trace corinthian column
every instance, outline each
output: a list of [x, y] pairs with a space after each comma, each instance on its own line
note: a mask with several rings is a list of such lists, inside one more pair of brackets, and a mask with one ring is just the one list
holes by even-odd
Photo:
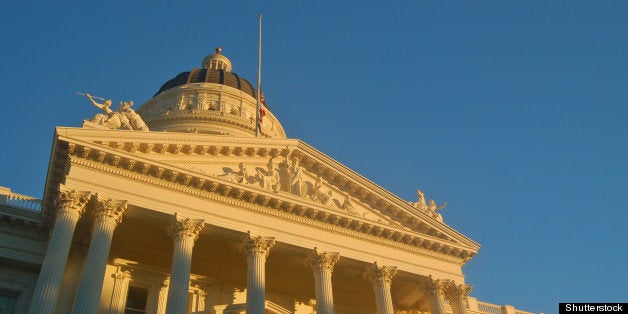
[[471, 292], [472, 286], [463, 284], [457, 284], [451, 281], [446, 284], [444, 288], [445, 292], [445, 296], [450, 300], [450, 304], [452, 308], [453, 314], [467, 314], [468, 312], [467, 295]]
[[372, 283], [376, 298], [377, 314], [394, 314], [391, 294], [390, 289], [392, 280], [397, 271], [397, 267], [387, 266], [379, 266], [376, 261], [373, 265], [369, 266], [363, 275], [364, 278]]
[[173, 236], [174, 242], [174, 249], [166, 309], [166, 314], [183, 314], [187, 313], [189, 286], [193, 247], [195, 242], [198, 238], [199, 233], [204, 225], [204, 220], [185, 218], [175, 214], [168, 232]]
[[79, 285], [77, 291], [76, 302], [74, 308], [74, 313], [96, 313], [98, 310], [106, 266], [114, 230], [121, 220], [127, 205], [127, 201], [122, 201], [107, 199], [97, 196], [93, 214], [93, 227], [91, 240]]
[[270, 249], [275, 243], [274, 238], [258, 237], [252, 236], [249, 232], [243, 241], [241, 248], [247, 255], [247, 265], [248, 263], [247, 277], [246, 314], [265, 314], [265, 263]]
[[427, 287], [430, 298], [431, 313], [436, 314], [445, 314], [445, 301], [444, 297], [445, 285], [446, 282], [442, 280], [433, 278], [434, 277], [430, 276], [426, 286]]
[[77, 222], [83, 213], [90, 196], [90, 192], [78, 192], [66, 189], [62, 184], [59, 188], [59, 194], [54, 202], [56, 212], [56, 216], [46, 252], [35, 289], [33, 293], [32, 302], [29, 313], [54, 313], [58, 295], [67, 261], [73, 236]]
[[319, 252], [316, 247], [313, 252], [310, 253], [305, 264], [313, 269], [315, 284], [316, 303], [317, 313], [322, 314], [334, 314], [332, 286], [331, 280], [334, 264], [339, 260], [339, 254], [337, 253]]

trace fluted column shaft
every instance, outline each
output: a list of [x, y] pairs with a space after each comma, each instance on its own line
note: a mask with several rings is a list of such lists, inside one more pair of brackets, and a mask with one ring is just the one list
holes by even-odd
[[317, 313], [322, 314], [334, 314], [332, 284], [331, 280], [333, 271], [334, 264], [338, 261], [339, 256], [338, 253], [334, 253], [320, 252], [315, 248], [314, 252], [309, 255], [306, 261], [306, 265], [311, 267], [313, 270], [315, 284], [316, 304]]
[[83, 193], [67, 190], [61, 186], [58, 198], [56, 200], [57, 213], [51, 235], [35, 289], [33, 293], [32, 301], [29, 313], [54, 313], [71, 245], [74, 232], [78, 221], [80, 217], [84, 212], [89, 197], [89, 193]]
[[394, 314], [394, 311], [391, 293], [390, 291], [391, 287], [392, 279], [396, 273], [396, 267], [386, 266], [380, 266], [376, 263], [367, 268], [366, 272], [363, 274], [364, 278], [371, 282], [375, 293], [377, 310], [377, 314]]
[[247, 253], [247, 279], [246, 314], [265, 314], [265, 263], [270, 249], [275, 243], [274, 238], [256, 237], [248, 233], [243, 242], [242, 246], [242, 250]]
[[204, 224], [204, 220], [184, 218], [175, 214], [170, 230], [169, 230], [174, 239], [174, 249], [166, 309], [166, 314], [183, 314], [187, 313], [190, 274], [192, 258], [192, 253], [195, 241], [198, 239], [198, 235]]
[[117, 201], [110, 199], [105, 200], [98, 198], [94, 210], [94, 220], [91, 240], [77, 292], [76, 301], [73, 312], [76, 313], [95, 313], [98, 311], [106, 266], [114, 230], [121, 220], [123, 212], [126, 208], [126, 202]]
[[129, 285], [129, 281], [131, 274], [127, 272], [121, 271], [120, 270], [112, 276], [114, 279], [114, 284], [112, 296], [111, 310], [114, 313], [123, 313], [125, 304], [124, 304], [123, 300], [125, 300], [128, 293]]
[[430, 296], [430, 300], [431, 312], [433, 314], [445, 314], [445, 305], [444, 292], [445, 282], [439, 279], [435, 279], [430, 276], [427, 286], [428, 288], [428, 292]]

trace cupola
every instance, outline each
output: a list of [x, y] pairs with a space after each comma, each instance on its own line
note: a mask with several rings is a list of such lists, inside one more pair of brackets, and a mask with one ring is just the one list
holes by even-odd
[[[185, 132], [212, 134], [246, 137], [254, 137], [256, 133], [257, 101], [257, 90], [249, 81], [232, 72], [232, 62], [222, 54], [222, 49], [218, 46], [214, 53], [205, 57], [201, 63], [202, 67], [180, 73], [163, 84], [154, 96], [140, 107], [137, 112], [152, 131]], [[271, 138], [286, 138], [283, 128], [278, 120], [263, 102], [261, 106], [260, 136]]]

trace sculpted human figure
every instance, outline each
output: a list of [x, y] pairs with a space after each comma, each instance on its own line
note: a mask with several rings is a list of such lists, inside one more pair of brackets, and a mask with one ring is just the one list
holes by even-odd
[[134, 103], [132, 100], [128, 102], [121, 102], [117, 110], [119, 112], [123, 114], [128, 120], [131, 129], [136, 130], [147, 131], [149, 130], [147, 126], [144, 122], [140, 115], [135, 112], [131, 107], [132, 107]]
[[102, 110], [104, 112], [101, 114], [97, 114], [89, 121], [102, 125], [106, 126], [110, 128], [115, 129], [122, 127], [124, 125], [128, 125], [128, 120], [117, 112], [114, 112], [111, 108], [112, 100], [106, 100], [101, 104], [95, 101], [90, 94], [84, 94], [90, 101], [94, 106]]
[[434, 200], [430, 200], [429, 203], [428, 207], [427, 205], [428, 212], [432, 217], [441, 222], [443, 221], [442, 217], [443, 216], [435, 211], [440, 210], [446, 207], [447, 206], [447, 202], [440, 206], [437, 205]]
[[301, 167], [299, 165], [299, 158], [295, 156], [292, 160], [292, 164], [290, 174], [291, 172], [290, 181], [290, 188], [292, 193], [299, 195], [301, 195], [301, 188], [302, 176], [303, 176]]
[[427, 208], [427, 206], [424, 194], [420, 189], [417, 189], [418, 202], [417, 202], [413, 204], [414, 206], [415, 207], [422, 210], [426, 210]]
[[148, 128], [141, 118], [131, 107], [133, 105], [133, 101], [125, 102], [121, 102], [115, 112], [111, 108], [112, 100], [106, 100], [101, 104], [95, 101], [92, 95], [88, 94], [85, 94], [92, 104], [103, 111], [105, 114], [97, 114], [89, 121], [115, 129], [121, 128], [123, 129], [148, 131]]

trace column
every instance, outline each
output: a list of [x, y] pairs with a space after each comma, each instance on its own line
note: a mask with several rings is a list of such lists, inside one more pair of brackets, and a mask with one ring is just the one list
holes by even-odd
[[157, 309], [156, 313], [158, 314], [162, 314], [166, 313], [166, 307], [168, 294], [169, 280], [170, 279], [165, 279], [157, 286], [159, 290], [158, 293]]
[[35, 289], [33, 293], [32, 301], [29, 313], [54, 313], [72, 241], [73, 236], [77, 222], [83, 213], [90, 196], [90, 192], [78, 192], [69, 190], [60, 184], [59, 190], [59, 194], [54, 202], [56, 211], [56, 216], [46, 252]]
[[121, 220], [128, 202], [103, 198], [97, 195], [93, 215], [93, 227], [91, 240], [78, 288], [73, 313], [95, 313], [98, 311], [105, 271], [114, 230]]
[[111, 302], [110, 309], [110, 313], [124, 313], [124, 309], [126, 300], [126, 297], [128, 293], [129, 283], [131, 275], [129, 272], [118, 269], [116, 273], [111, 276], [114, 278], [114, 285]]
[[453, 314], [467, 314], [468, 310], [467, 295], [471, 292], [472, 286], [463, 284], [457, 284], [452, 281], [445, 284], [445, 296], [450, 300], [450, 304], [452, 308]]
[[182, 217], [175, 213], [169, 231], [174, 240], [174, 249], [166, 309], [166, 314], [183, 314], [187, 313], [189, 286], [193, 247], [204, 224], [204, 220], [200, 219], [193, 219]]
[[445, 314], [445, 302], [444, 295], [445, 281], [433, 278], [431, 275], [428, 280], [426, 285], [430, 298], [431, 314]]
[[247, 253], [247, 265], [248, 263], [247, 277], [246, 314], [265, 314], [265, 263], [270, 249], [275, 243], [274, 238], [260, 237], [262, 236], [255, 237], [249, 232], [245, 237], [242, 244], [241, 249]]
[[370, 281], [373, 286], [376, 298], [377, 314], [394, 314], [392, 299], [390, 290], [392, 280], [397, 271], [397, 267], [387, 266], [379, 266], [376, 261], [374, 264], [368, 267], [363, 276], [366, 280]]
[[313, 269], [315, 283], [316, 305], [317, 313], [322, 314], [334, 314], [332, 284], [331, 279], [334, 265], [339, 260], [339, 254], [337, 253], [320, 252], [316, 247], [313, 252], [310, 253], [305, 264]]

